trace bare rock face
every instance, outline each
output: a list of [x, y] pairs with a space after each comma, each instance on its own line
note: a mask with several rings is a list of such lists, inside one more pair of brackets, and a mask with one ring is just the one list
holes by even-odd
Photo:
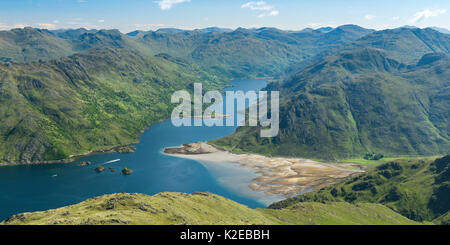
[[193, 155], [206, 154], [220, 152], [220, 150], [209, 144], [201, 142], [186, 144], [185, 143], [182, 147], [176, 148], [167, 148], [163, 151], [168, 154], [174, 154]]

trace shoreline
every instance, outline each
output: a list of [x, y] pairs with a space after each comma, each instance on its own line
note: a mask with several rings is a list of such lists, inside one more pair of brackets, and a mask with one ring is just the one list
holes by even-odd
[[267, 195], [276, 195], [285, 198], [291, 197], [301, 193], [323, 188], [339, 182], [351, 176], [365, 172], [358, 165], [345, 163], [323, 163], [307, 159], [275, 157], [269, 157], [253, 154], [236, 154], [226, 150], [218, 148], [213, 145], [206, 143], [201, 142], [197, 143], [185, 144], [180, 147], [164, 149], [164, 153], [171, 156], [194, 160], [203, 164], [214, 163], [229, 163], [238, 164], [241, 168], [254, 171], [257, 177], [253, 178], [247, 185], [251, 190], [264, 192]]
[[[37, 162], [25, 163], [0, 163], [0, 167], [23, 166], [43, 165], [62, 164], [70, 164], [75, 162], [80, 158], [89, 156], [97, 154], [116, 153], [119, 153], [118, 149], [126, 147], [133, 146], [134, 146], [140, 143], [140, 139], [142, 135], [146, 131], [152, 126], [165, 121], [169, 119], [163, 119], [152, 123], [143, 130], [138, 134], [135, 139], [136, 140], [135, 142], [130, 144], [122, 145], [115, 146], [111, 148], [103, 150], [94, 150], [87, 153], [76, 155], [71, 155], [68, 159], [48, 161]], [[127, 153], [123, 153], [121, 154], [125, 154]]]
[[[69, 159], [60, 160], [48, 161], [39, 162], [21, 163], [0, 163], [0, 167], [17, 166], [23, 166], [42, 165], [63, 164], [70, 164], [75, 162], [80, 158], [89, 156], [97, 154], [116, 153], [120, 153], [121, 152], [117, 151], [122, 148], [130, 146], [133, 146], [138, 143], [133, 143], [135, 144], [122, 145], [111, 148], [107, 150], [98, 150], [89, 152], [89, 153], [71, 156], [70, 157]], [[128, 154], [126, 153], [121, 153], [122, 154]]]

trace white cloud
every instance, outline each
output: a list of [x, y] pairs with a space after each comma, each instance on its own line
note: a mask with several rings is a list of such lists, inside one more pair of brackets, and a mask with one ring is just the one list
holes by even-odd
[[18, 28], [23, 28], [27, 26], [29, 26], [31, 25], [19, 23], [10, 25], [2, 23], [0, 23], [0, 30], [8, 30]]
[[270, 16], [278, 16], [280, 12], [278, 10], [274, 10], [270, 12], [269, 15]]
[[102, 19], [101, 19], [97, 21], [100, 23], [104, 23], [106, 21]]
[[396, 16], [392, 17], [392, 20], [399, 20], [401, 18], [399, 16]]
[[78, 28], [94, 29], [98, 29], [101, 28], [97, 25], [89, 22], [81, 21], [80, 22], [80, 18], [77, 18], [72, 21], [60, 23], [59, 28], [71, 29]]
[[376, 18], [376, 16], [372, 14], [367, 14], [369, 15], [365, 15], [364, 18], [367, 20], [372, 20]]
[[262, 1], [254, 2], [256, 1], [250, 1], [252, 2], [248, 2], [242, 5], [241, 8], [248, 8], [252, 10], [269, 11], [273, 9], [273, 6], [268, 5], [266, 2]]
[[192, 0], [162, 0], [154, 2], [157, 3], [161, 9], [162, 10], [166, 10], [171, 9], [174, 5], [187, 2], [189, 2]]
[[253, 11], [258, 11], [261, 13], [256, 17], [261, 18], [263, 18], [267, 16], [271, 16], [272, 17], [277, 16], [281, 13], [279, 11], [274, 8], [274, 6], [268, 4], [264, 1], [251, 1], [241, 5], [241, 8], [245, 9], [249, 9]]
[[434, 10], [426, 9], [422, 11], [415, 13], [413, 17], [410, 21], [413, 23], [417, 23], [423, 21], [421, 20], [427, 19], [431, 17], [435, 17], [442, 14], [446, 13], [448, 11], [445, 9], [438, 9]]
[[257, 18], [262, 18], [266, 17], [266, 13], [262, 13], [258, 15]]

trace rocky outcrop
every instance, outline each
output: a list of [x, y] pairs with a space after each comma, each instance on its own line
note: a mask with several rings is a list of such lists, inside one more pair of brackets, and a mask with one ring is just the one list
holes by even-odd
[[167, 154], [176, 154], [189, 155], [204, 154], [220, 152], [220, 150], [209, 144], [201, 142], [186, 144], [185, 143], [182, 147], [174, 148], [167, 148], [163, 151]]
[[106, 168], [102, 166], [99, 166], [94, 170], [98, 173], [100, 173], [105, 171], [106, 169]]
[[121, 172], [122, 175], [129, 175], [133, 174], [134, 171], [128, 168], [124, 168]]

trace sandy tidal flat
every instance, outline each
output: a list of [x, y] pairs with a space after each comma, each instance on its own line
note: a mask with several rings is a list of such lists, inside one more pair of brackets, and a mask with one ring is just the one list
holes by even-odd
[[268, 157], [252, 154], [236, 154], [219, 149], [206, 143], [190, 143], [178, 148], [169, 148], [165, 150], [165, 153], [202, 162], [222, 162], [236, 163], [245, 168], [253, 170], [258, 175], [248, 185], [253, 190], [265, 192], [267, 194], [273, 194], [285, 197], [290, 197], [303, 192], [309, 191], [331, 185], [341, 181], [351, 175], [364, 172], [358, 165], [351, 164], [323, 163], [305, 159], [293, 158]]

